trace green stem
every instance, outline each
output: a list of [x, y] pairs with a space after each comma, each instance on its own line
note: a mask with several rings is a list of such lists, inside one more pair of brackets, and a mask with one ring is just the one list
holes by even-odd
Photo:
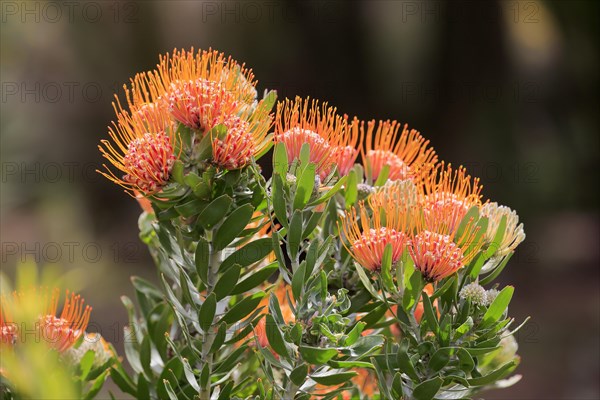
[[[209, 378], [207, 384], [202, 389], [200, 395], [200, 400], [209, 400], [211, 393], [211, 383], [210, 378], [212, 374], [213, 355], [210, 351], [216, 335], [214, 324], [216, 324], [216, 314], [215, 314], [211, 328], [205, 333], [202, 348], [202, 358], [206, 367], [207, 365]], [[212, 242], [212, 231], [208, 231], [206, 237], [210, 244], [209, 266], [207, 280], [207, 288], [206, 295], [208, 296], [213, 292], [217, 279], [218, 273], [218, 269], [220, 265], [222, 256], [221, 251], [215, 251]]]

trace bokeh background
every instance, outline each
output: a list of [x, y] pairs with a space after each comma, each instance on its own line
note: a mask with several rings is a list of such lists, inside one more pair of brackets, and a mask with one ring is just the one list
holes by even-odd
[[465, 166], [483, 181], [485, 196], [518, 210], [528, 235], [500, 280], [517, 286], [510, 313], [519, 320], [532, 315], [532, 320], [518, 335], [524, 380], [509, 390], [485, 394], [491, 399], [599, 399], [600, 331], [598, 183], [599, 118], [599, 3], [594, 1], [473, 1], [467, 2], [417, 1], [303, 1], [285, 2], [269, 1], [181, 1], [1, 2], [1, 244], [2, 271], [12, 276], [22, 259], [34, 260], [41, 265], [60, 264], [94, 308], [91, 327], [121, 349], [126, 315], [119, 298], [132, 293], [128, 277], [133, 274], [155, 279], [152, 261], [137, 237], [138, 205], [119, 188], [94, 172], [103, 162], [96, 147], [113, 116], [111, 98], [135, 72], [154, 68], [159, 55], [176, 47], [217, 48], [252, 67], [259, 81], [259, 90], [276, 88], [281, 98], [301, 95], [327, 100], [344, 113], [366, 119], [396, 119], [409, 124], [429, 138], [442, 159]]

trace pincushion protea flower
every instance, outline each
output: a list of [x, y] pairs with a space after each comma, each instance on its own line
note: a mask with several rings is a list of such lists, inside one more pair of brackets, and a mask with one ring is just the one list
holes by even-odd
[[348, 124], [347, 117], [338, 115], [334, 107], [328, 107], [327, 102], [319, 105], [318, 101], [297, 97], [294, 101], [287, 99], [283, 102], [278, 103], [276, 117], [275, 142], [283, 142], [286, 147], [289, 162], [299, 158], [302, 145], [307, 142], [310, 146], [310, 161], [316, 165], [317, 172], [322, 179], [328, 175], [335, 164], [338, 168], [338, 172], [342, 175], [347, 174], [353, 165], [359, 153], [358, 147], [362, 140], [359, 132], [350, 128]]
[[263, 154], [270, 144], [267, 133], [272, 123], [272, 118], [264, 99], [257, 103], [254, 77], [252, 72], [233, 60], [216, 51], [200, 51], [196, 52], [192, 51], [174, 50], [172, 57], [168, 54], [162, 57], [156, 70], [139, 74], [131, 81], [131, 96], [127, 96], [130, 107], [135, 108], [147, 102], [154, 102], [162, 105], [176, 121], [204, 135], [220, 124], [228, 130], [224, 137], [214, 137], [212, 143], [214, 164], [226, 169], [237, 169], [248, 165], [253, 157]]
[[40, 318], [39, 322], [43, 338], [53, 347], [60, 351], [63, 351], [71, 347], [84, 332], [88, 324], [92, 308], [89, 306], [84, 306], [84, 301], [80, 296], [73, 293], [66, 292], [66, 297], [61, 314], [57, 316], [58, 305], [60, 296], [58, 289], [54, 289], [45, 313]]
[[[19, 292], [14, 292], [12, 302], [2, 296], [1, 307], [0, 325], [2, 329], [2, 343], [16, 344], [18, 336], [16, 321], [6, 321], [7, 316], [19, 315], [19, 311], [15, 309], [25, 301], [30, 301], [40, 307], [40, 314], [35, 325], [42, 339], [52, 347], [61, 352], [71, 347], [84, 332], [88, 324], [92, 308], [84, 305], [84, 301], [81, 296], [73, 293], [66, 292], [66, 298], [60, 316], [57, 316], [58, 305], [60, 298], [59, 290], [54, 288], [49, 299], [47, 291], [33, 291], [29, 293]], [[21, 339], [26, 340], [25, 336]]]
[[176, 139], [174, 126], [164, 107], [156, 103], [149, 104], [135, 109], [131, 113], [123, 109], [117, 99], [117, 104], [113, 104], [117, 115], [117, 122], [113, 122], [113, 126], [109, 128], [109, 135], [112, 141], [102, 140], [99, 149], [103, 155], [110, 163], [124, 174], [120, 178], [104, 164], [105, 172], [99, 171], [103, 176], [125, 188], [133, 197], [134, 190], [147, 196], [156, 193], [168, 182], [172, 168], [177, 156], [173, 153]]
[[380, 271], [385, 249], [389, 243], [392, 247], [392, 263], [396, 263], [401, 256], [408, 239], [407, 232], [410, 225], [410, 208], [400, 206], [394, 202], [392, 196], [371, 196], [368, 203], [373, 212], [370, 216], [364, 201], [359, 202], [358, 211], [354, 208], [346, 212], [341, 222], [341, 228], [350, 245], [346, 248], [360, 266], [372, 271]]
[[[363, 152], [362, 156], [365, 167], [365, 174], [370, 181], [375, 182], [385, 165], [389, 166], [388, 180], [418, 179], [419, 175], [427, 172], [423, 167], [429, 167], [437, 162], [437, 156], [433, 148], [429, 147], [429, 141], [424, 139], [419, 132], [404, 125], [401, 134], [399, 131], [401, 124], [396, 121], [379, 121], [376, 128], [376, 120], [372, 120], [367, 123], [366, 134], [366, 147]], [[364, 121], [359, 124], [353, 124], [353, 129], [361, 130], [361, 135], [365, 136], [365, 126]]]
[[481, 205], [481, 186], [478, 178], [471, 178], [463, 167], [454, 170], [450, 164], [446, 165], [442, 162], [435, 167], [428, 175], [424, 176], [418, 187], [420, 192], [419, 201], [423, 208], [426, 224], [430, 226], [435, 225], [447, 231], [455, 230], [470, 208]]
[[432, 207], [427, 209], [423, 209], [421, 214], [411, 220], [413, 229], [408, 249], [415, 266], [427, 281], [432, 282], [438, 281], [451, 275], [465, 266], [478, 254], [483, 244], [482, 235], [477, 235], [479, 228], [473, 218], [466, 223], [462, 232], [458, 232], [460, 220], [456, 221], [456, 208], [450, 207]]
[[523, 223], [519, 224], [519, 218], [516, 212], [508, 207], [499, 205], [494, 202], [488, 202], [481, 207], [481, 215], [488, 218], [488, 227], [485, 236], [485, 240], [488, 244], [492, 242], [501, 222], [502, 217], [506, 216], [506, 225], [504, 235], [502, 240], [495, 251], [493, 256], [500, 257], [504, 256], [514, 250], [525, 238]]

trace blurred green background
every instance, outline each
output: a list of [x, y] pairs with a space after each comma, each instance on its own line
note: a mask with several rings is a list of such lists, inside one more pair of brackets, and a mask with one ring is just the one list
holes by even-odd
[[94, 309], [90, 327], [122, 349], [122, 329], [127, 317], [118, 297], [132, 294], [128, 278], [131, 274], [154, 277], [152, 261], [137, 237], [138, 205], [119, 188], [93, 172], [103, 162], [96, 147], [112, 117], [111, 96], [136, 72], [153, 68], [159, 55], [176, 47], [217, 48], [253, 68], [262, 89], [277, 89], [280, 98], [302, 95], [327, 100], [341, 112], [364, 119], [395, 119], [405, 122], [431, 140], [442, 160], [464, 165], [484, 183], [483, 195], [517, 210], [528, 234], [500, 281], [517, 286], [511, 312], [519, 321], [531, 314], [532, 320], [518, 335], [524, 380], [509, 390], [484, 395], [491, 399], [599, 399], [600, 327], [598, 185], [599, 116], [598, 115], [600, 3], [593, 1], [482, 1], [460, 2], [422, 1], [244, 1], [44, 2], [2, 1], [1, 6], [1, 213], [2, 271], [12, 275], [20, 259], [32, 259], [41, 264], [62, 264]]

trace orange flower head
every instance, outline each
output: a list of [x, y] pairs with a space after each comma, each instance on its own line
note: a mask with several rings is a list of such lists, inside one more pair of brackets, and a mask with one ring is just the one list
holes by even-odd
[[425, 279], [431, 282], [440, 280], [454, 273], [472, 261], [483, 245], [482, 235], [478, 235], [479, 227], [473, 219], [467, 222], [462, 233], [458, 234], [458, 224], [451, 225], [447, 222], [452, 219], [447, 216], [444, 208], [433, 208], [428, 215], [425, 210], [411, 220], [412, 233], [408, 249], [416, 268], [422, 273]]
[[223, 122], [224, 118], [234, 115], [239, 111], [239, 103], [235, 99], [233, 94], [229, 92], [219, 83], [199, 78], [194, 81], [178, 81], [171, 83], [171, 87], [165, 96], [169, 111], [174, 118], [188, 127], [197, 130], [207, 132], [218, 124]]
[[451, 240], [450, 236], [427, 231], [423, 231], [417, 235], [410, 241], [409, 252], [414, 262], [415, 268], [419, 270], [427, 281], [438, 281], [452, 274], [463, 267], [462, 258], [462, 252], [459, 246]]
[[120, 178], [104, 164], [105, 172], [99, 171], [102, 175], [123, 187], [133, 196], [134, 191], [149, 195], [159, 192], [169, 179], [173, 164], [177, 157], [174, 153], [174, 148], [176, 139], [174, 127], [164, 107], [157, 103], [151, 104], [135, 109], [130, 113], [122, 109], [117, 99], [117, 104], [113, 104], [117, 113], [117, 122], [113, 122], [113, 126], [109, 128], [109, 135], [112, 141], [102, 140], [99, 148], [104, 157], [115, 167], [124, 174]]
[[426, 226], [430, 229], [441, 233], [454, 231], [472, 206], [481, 206], [481, 187], [478, 177], [472, 180], [470, 175], [466, 174], [466, 170], [461, 167], [455, 170], [449, 164], [446, 169], [442, 162], [423, 181], [420, 186], [420, 202], [423, 208]]
[[408, 241], [407, 231], [410, 211], [408, 207], [400, 207], [392, 201], [393, 197], [369, 197], [369, 205], [372, 210], [372, 215], [369, 214], [364, 201], [359, 202], [358, 212], [354, 208], [347, 212], [342, 219], [341, 228], [350, 244], [348, 251], [361, 266], [371, 271], [379, 271], [382, 264], [385, 248], [389, 243], [392, 247], [392, 263], [396, 263], [401, 256]]
[[324, 178], [330, 173], [333, 166], [337, 164], [340, 175], [347, 174], [352, 166], [358, 154], [356, 146], [359, 141], [358, 132], [350, 129], [348, 125], [347, 116], [342, 117], [336, 113], [336, 108], [328, 107], [326, 102], [320, 105], [317, 100], [302, 99], [297, 96], [294, 101], [287, 99], [283, 102], [279, 102], [277, 107], [275, 137], [275, 142], [281, 142], [285, 144], [289, 162], [299, 158], [302, 145], [307, 142], [310, 146], [310, 162], [315, 164], [320, 177]]
[[[367, 177], [372, 181], [376, 181], [384, 166], [389, 166], [388, 180], [400, 180], [409, 179], [418, 180], [421, 175], [426, 173], [431, 164], [437, 162], [437, 156], [433, 148], [429, 147], [429, 141], [424, 139], [419, 132], [413, 129], [409, 130], [407, 125], [403, 125], [402, 133], [398, 132], [401, 125], [396, 121], [379, 121], [376, 128], [376, 121], [372, 120], [367, 123], [366, 135], [366, 150], [362, 155]], [[363, 121], [360, 125], [360, 130], [364, 132], [365, 128]]]
[[85, 331], [89, 321], [91, 310], [90, 306], [84, 306], [84, 301], [80, 295], [71, 294], [67, 291], [64, 305], [59, 318], [57, 315], [57, 311], [59, 299], [59, 293], [57, 288], [53, 292], [45, 314], [40, 317], [39, 322], [43, 339], [47, 341], [50, 345], [60, 351], [63, 351], [72, 346]]

